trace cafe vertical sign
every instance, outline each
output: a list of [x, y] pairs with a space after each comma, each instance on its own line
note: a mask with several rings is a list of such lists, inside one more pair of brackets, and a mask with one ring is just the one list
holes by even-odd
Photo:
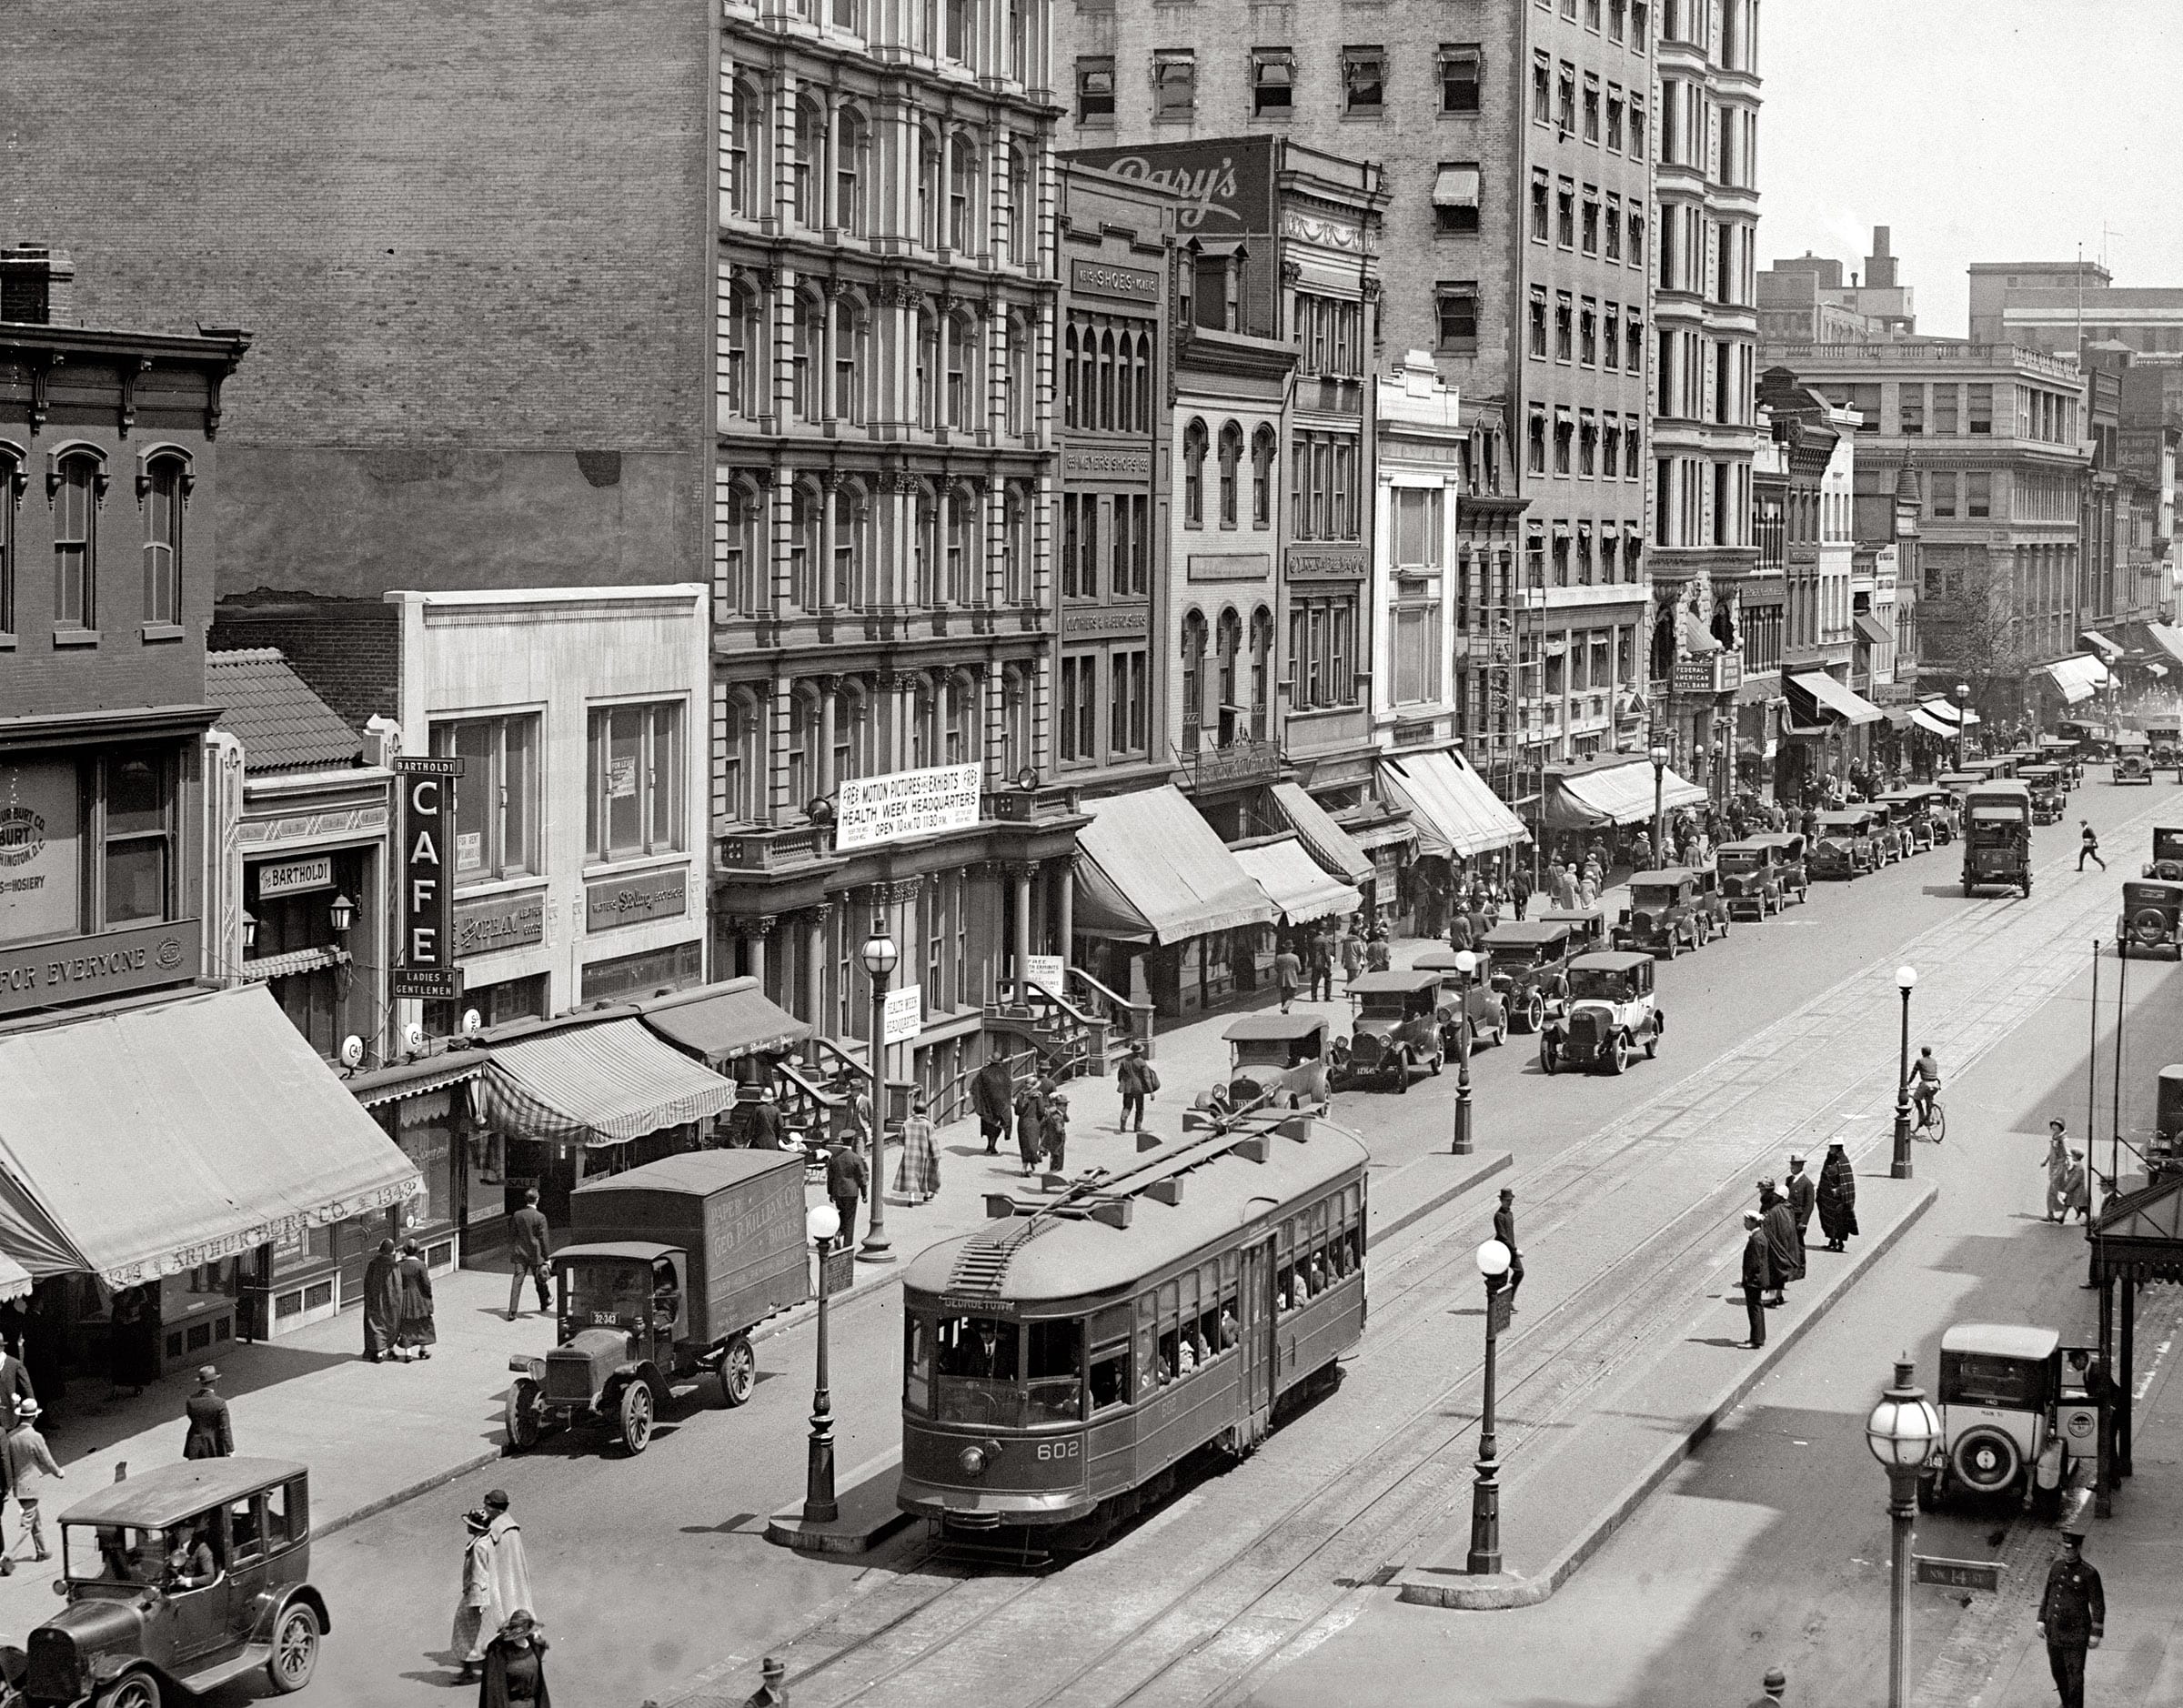
[[454, 955], [452, 845], [456, 786], [464, 764], [459, 757], [398, 758], [393, 765], [401, 787], [399, 949], [389, 980], [393, 997], [451, 1000], [462, 995], [462, 975]]

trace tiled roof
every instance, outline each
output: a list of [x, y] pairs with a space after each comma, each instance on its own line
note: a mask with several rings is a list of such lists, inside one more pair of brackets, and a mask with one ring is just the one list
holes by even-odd
[[215, 726], [234, 734], [244, 745], [246, 772], [259, 773], [337, 768], [354, 764], [362, 754], [362, 739], [287, 666], [279, 649], [266, 648], [207, 653], [207, 699], [225, 708]]

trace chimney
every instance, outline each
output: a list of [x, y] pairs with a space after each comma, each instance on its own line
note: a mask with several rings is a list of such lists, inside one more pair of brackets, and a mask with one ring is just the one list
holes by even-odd
[[67, 254], [40, 244], [20, 243], [0, 251], [0, 321], [40, 325], [72, 325], [72, 292], [75, 266]]
[[1866, 276], [1867, 286], [1875, 288], [1896, 288], [1898, 284], [1896, 259], [1891, 253], [1891, 227], [1876, 225], [1873, 229], [1873, 252], [1866, 257]]

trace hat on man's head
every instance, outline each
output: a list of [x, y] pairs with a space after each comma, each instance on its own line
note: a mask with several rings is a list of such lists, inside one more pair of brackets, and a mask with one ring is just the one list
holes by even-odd
[[209, 1384], [217, 1381], [220, 1373], [216, 1365], [209, 1363], [198, 1368], [196, 1373], [197, 1381], [201, 1384]]
[[509, 1496], [504, 1490], [495, 1489], [488, 1492], [484, 1498], [485, 1508], [491, 1512], [505, 1512], [510, 1505]]
[[33, 1399], [25, 1398], [17, 1402], [15, 1410], [17, 1422], [28, 1422], [35, 1419], [42, 1412], [42, 1407]]

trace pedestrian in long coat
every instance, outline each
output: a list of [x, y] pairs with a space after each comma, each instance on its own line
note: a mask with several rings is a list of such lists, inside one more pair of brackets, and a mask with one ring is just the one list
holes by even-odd
[[1765, 1299], [1772, 1280], [1767, 1244], [1758, 1214], [1747, 1211], [1743, 1218], [1746, 1239], [1741, 1260], [1740, 1285], [1747, 1318], [1747, 1345], [1754, 1349], [1763, 1347], [1766, 1340]]
[[1048, 1167], [1057, 1175], [1064, 1170], [1069, 1102], [1050, 1080], [1042, 1082], [1044, 1114], [1042, 1125], [1042, 1146]]
[[436, 1343], [435, 1301], [428, 1266], [417, 1241], [410, 1240], [404, 1244], [397, 1271], [401, 1287], [402, 1305], [398, 1344], [404, 1357], [430, 1358], [430, 1347]]
[[1041, 1083], [1025, 1086], [1016, 1098], [1014, 1104], [1016, 1139], [1023, 1174], [1029, 1176], [1036, 1170], [1044, 1144], [1045, 1105]]
[[151, 1301], [151, 1288], [136, 1285], [117, 1290], [113, 1295], [108, 1336], [108, 1362], [110, 1381], [116, 1395], [124, 1387], [137, 1394], [159, 1375], [159, 1326]]
[[478, 1698], [479, 1708], [511, 1708], [511, 1704], [528, 1703], [533, 1708], [551, 1708], [543, 1660], [548, 1645], [528, 1609], [518, 1608], [510, 1615], [487, 1650]]
[[2051, 1221], [2065, 1221], [2069, 1209], [2068, 1184], [2070, 1150], [2067, 1141], [2065, 1123], [2057, 1118], [2049, 1120], [2050, 1141], [2045, 1162], [2047, 1181], [2046, 1196], [2046, 1218]]
[[1005, 1057], [996, 1053], [982, 1065], [971, 1082], [971, 1103], [979, 1120], [988, 1155], [998, 1155], [1000, 1143], [1010, 1135], [1014, 1091], [1012, 1074]]
[[1363, 970], [1365, 958], [1363, 939], [1354, 929], [1344, 931], [1340, 943], [1340, 954], [1346, 980], [1353, 981]]
[[2088, 1176], [2084, 1160], [2083, 1152], [2073, 1149], [2064, 1185], [2066, 1203], [2062, 1220], [2066, 1221], [2069, 1213], [2074, 1213], [2088, 1223], [2089, 1205]]
[[1762, 1224], [1766, 1233], [1772, 1280], [1772, 1295], [1767, 1302], [1776, 1305], [1786, 1302], [1786, 1284], [1802, 1277], [1802, 1266], [1793, 1212], [1785, 1198], [1776, 1189], [1770, 1177], [1759, 1182], [1759, 1198]]
[[463, 1559], [461, 1588], [452, 1627], [450, 1648], [460, 1663], [459, 1683], [477, 1679], [492, 1633], [496, 1634], [509, 1611], [499, 1605], [493, 1561], [495, 1544], [489, 1532], [490, 1519], [481, 1507], [464, 1514], [468, 1535]]
[[235, 1451], [227, 1402], [216, 1392], [219, 1373], [216, 1366], [207, 1363], [196, 1371], [197, 1388], [186, 1402], [187, 1427], [183, 1452], [185, 1461], [232, 1456]]
[[488, 1533], [493, 1543], [492, 1564], [497, 1595], [501, 1605], [514, 1611], [532, 1607], [532, 1590], [520, 1526], [509, 1514], [509, 1499], [505, 1491], [495, 1489], [486, 1495], [484, 1508], [488, 1519]]
[[401, 1328], [403, 1298], [395, 1241], [383, 1238], [377, 1252], [367, 1264], [362, 1282], [365, 1353], [368, 1361], [380, 1362], [394, 1348]]
[[1816, 1212], [1829, 1251], [1844, 1251], [1846, 1241], [1860, 1232], [1855, 1211], [1856, 1191], [1855, 1172], [1841, 1143], [1832, 1143], [1823, 1163], [1816, 1197]]
[[1811, 1177], [1804, 1171], [1804, 1158], [1793, 1155], [1789, 1160], [1789, 1172], [1783, 1189], [1796, 1221], [1797, 1246], [1797, 1279], [1805, 1275], [1807, 1231], [1816, 1206], [1816, 1186]]
[[911, 1093], [910, 1107], [903, 1126], [903, 1150], [894, 1182], [895, 1191], [905, 1195], [911, 1204], [922, 1203], [936, 1194], [940, 1184], [940, 1167], [925, 1094], [920, 1090]]

